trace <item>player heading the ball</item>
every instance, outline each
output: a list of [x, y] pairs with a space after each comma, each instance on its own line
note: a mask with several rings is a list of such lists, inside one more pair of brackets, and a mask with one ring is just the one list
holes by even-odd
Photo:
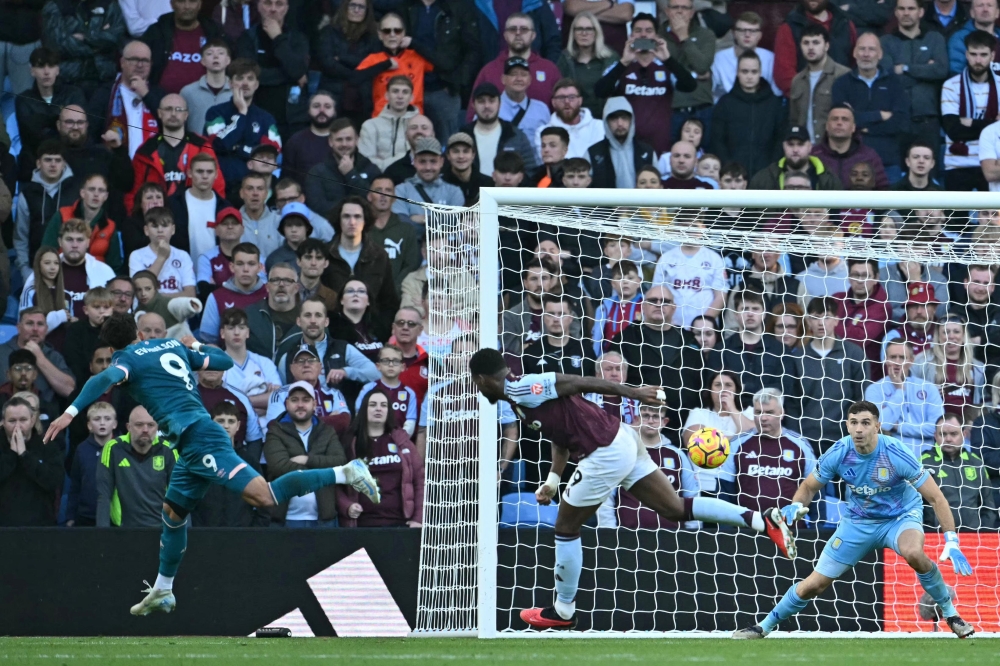
[[823, 592], [837, 579], [875, 548], [892, 548], [914, 569], [922, 587], [937, 603], [951, 630], [960, 638], [971, 636], [975, 629], [958, 615], [939, 569], [924, 551], [924, 534], [921, 521], [923, 500], [931, 505], [945, 534], [945, 545], [939, 561], [951, 560], [957, 575], [972, 576], [972, 567], [959, 548], [959, 541], [951, 509], [934, 480], [902, 441], [882, 434], [878, 406], [866, 401], [858, 401], [849, 408], [847, 416], [848, 435], [840, 440], [821, 457], [815, 469], [799, 486], [791, 504], [780, 509], [785, 521], [791, 526], [808, 512], [808, 504], [824, 485], [839, 477], [847, 486], [847, 513], [823, 551], [813, 571], [804, 581], [790, 587], [778, 604], [761, 623], [735, 632], [733, 639], [763, 639], [782, 621], [803, 610], [809, 601]]
[[555, 524], [556, 565], [555, 570], [556, 599], [552, 607], [524, 609], [519, 617], [535, 629], [571, 629], [577, 624], [575, 602], [583, 560], [580, 529], [619, 485], [667, 520], [678, 522], [697, 520], [747, 528], [766, 533], [786, 557], [795, 557], [795, 543], [777, 508], [762, 514], [721, 500], [709, 498], [681, 498], [650, 456], [635, 431], [594, 403], [585, 399], [581, 394], [616, 395], [658, 407], [664, 406], [664, 392], [658, 387], [632, 387], [597, 378], [549, 373], [513, 376], [499, 350], [481, 349], [470, 358], [469, 371], [479, 391], [492, 403], [507, 401], [522, 422], [552, 442], [552, 466], [547, 479], [535, 493], [540, 504], [549, 504], [557, 494], [562, 473], [571, 455], [579, 459], [578, 467], [563, 493]]

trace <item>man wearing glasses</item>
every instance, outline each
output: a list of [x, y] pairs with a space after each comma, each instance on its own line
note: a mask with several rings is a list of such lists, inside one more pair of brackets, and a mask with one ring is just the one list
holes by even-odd
[[417, 343], [423, 332], [422, 314], [414, 307], [402, 307], [396, 314], [392, 326], [392, 334], [395, 341], [395, 346], [399, 348], [403, 355], [404, 368], [399, 376], [400, 383], [413, 390], [421, 405], [428, 390], [428, 355], [424, 348]]
[[739, 57], [747, 51], [753, 51], [759, 56], [761, 67], [761, 77], [770, 84], [775, 95], [779, 96], [783, 94], [773, 81], [774, 52], [759, 46], [763, 33], [761, 16], [755, 12], [749, 11], [741, 14], [737, 17], [733, 30], [734, 44], [732, 48], [719, 51], [715, 55], [711, 70], [712, 90], [715, 103], [725, 94], [731, 91], [736, 82], [736, 76]]
[[[144, 183], [156, 183], [162, 186], [169, 197], [192, 186], [190, 172], [193, 156], [205, 153], [215, 158], [215, 152], [208, 140], [197, 134], [189, 133], [186, 129], [189, 111], [185, 98], [178, 94], [167, 94], [160, 102], [157, 113], [160, 123], [161, 132], [141, 145], [133, 157], [134, 184], [131, 192], [125, 196], [125, 210], [132, 210], [135, 195]], [[216, 175], [212, 188], [219, 197], [225, 197], [225, 183], [220, 170], [216, 168]]]
[[297, 271], [291, 265], [282, 262], [274, 265], [268, 274], [267, 285], [267, 298], [246, 307], [250, 335], [247, 345], [247, 350], [274, 359], [278, 345], [296, 323], [299, 311], [298, 291], [299, 287]]
[[605, 138], [604, 122], [594, 118], [589, 109], [583, 107], [583, 97], [579, 86], [573, 79], [563, 78], [556, 83], [551, 103], [554, 110], [548, 123], [537, 130], [535, 145], [541, 146], [541, 131], [547, 127], [557, 126], [566, 129], [570, 137], [570, 143], [565, 159], [582, 158], [589, 159], [588, 149]]
[[[501, 48], [499, 54], [480, 71], [473, 85], [473, 91], [484, 83], [491, 83], [499, 89], [503, 89], [503, 80], [506, 62], [512, 58], [520, 58], [528, 62], [531, 79], [527, 92], [529, 98], [539, 100], [548, 105], [553, 95], [555, 83], [563, 77], [553, 61], [558, 59], [561, 49], [560, 37], [554, 25], [555, 35], [555, 52], [549, 52], [549, 43], [534, 45], [537, 37], [535, 19], [525, 13], [514, 12], [506, 19], [503, 36], [507, 49]], [[465, 119], [470, 122], [475, 119], [475, 110], [471, 99]], [[546, 11], [551, 18], [551, 12], [546, 3], [542, 3], [542, 9], [531, 13], [536, 14]], [[480, 16], [480, 21], [484, 29], [492, 24], [490, 19]], [[533, 47], [543, 47], [543, 55], [533, 51]], [[484, 40], [484, 44], [490, 43]]]

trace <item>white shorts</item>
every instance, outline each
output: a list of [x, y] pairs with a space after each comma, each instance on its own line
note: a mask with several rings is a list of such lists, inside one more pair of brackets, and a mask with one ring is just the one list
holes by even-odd
[[636, 482], [657, 470], [658, 466], [650, 457], [635, 431], [629, 426], [622, 424], [616, 437], [609, 446], [599, 448], [581, 461], [562, 494], [562, 500], [575, 507], [587, 507], [601, 504], [620, 486], [627, 491]]

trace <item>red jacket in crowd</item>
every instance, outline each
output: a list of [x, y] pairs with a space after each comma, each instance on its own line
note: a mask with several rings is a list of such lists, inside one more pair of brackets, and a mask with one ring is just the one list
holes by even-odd
[[[132, 191], [125, 195], [124, 202], [126, 210], [133, 211], [134, 199], [140, 187], [145, 183], [157, 183], [165, 189], [168, 198], [180, 190], [191, 187], [191, 180], [188, 174], [191, 159], [196, 155], [205, 151], [215, 159], [216, 155], [209, 140], [197, 134], [186, 134], [183, 140], [185, 145], [178, 158], [177, 165], [165, 165], [157, 150], [164, 136], [160, 134], [146, 141], [135, 154], [133, 159], [134, 183]], [[217, 175], [212, 189], [221, 197], [225, 199], [225, 181], [217, 159]], [[176, 171], [184, 174], [183, 188], [178, 181], [167, 182], [166, 175], [167, 171]]]

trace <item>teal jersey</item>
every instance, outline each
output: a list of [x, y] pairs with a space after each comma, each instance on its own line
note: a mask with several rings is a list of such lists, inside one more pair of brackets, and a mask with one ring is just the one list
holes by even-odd
[[840, 440], [821, 457], [813, 473], [821, 483], [826, 484], [838, 477], [845, 481], [848, 491], [846, 499], [850, 518], [856, 522], [881, 521], [898, 518], [922, 507], [922, 498], [917, 490], [930, 476], [908, 447], [896, 438], [880, 434], [874, 451], [866, 456], [858, 453], [851, 438], [847, 436]]
[[205, 368], [210, 354], [192, 351], [175, 339], [155, 339], [136, 343], [114, 354], [111, 361], [111, 368], [116, 368], [125, 374], [123, 385], [137, 402], [146, 408], [158, 424], [159, 429], [172, 441], [178, 442], [180, 434], [195, 422], [208, 416], [197, 387], [197, 379], [193, 372]]

